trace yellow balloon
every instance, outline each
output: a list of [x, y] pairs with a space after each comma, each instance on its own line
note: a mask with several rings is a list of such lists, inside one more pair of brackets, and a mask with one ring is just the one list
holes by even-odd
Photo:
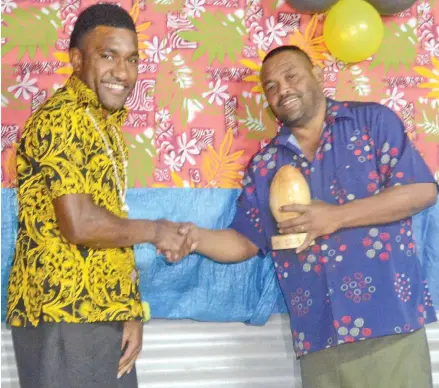
[[323, 34], [325, 43], [330, 53], [335, 57], [342, 61], [349, 63], [358, 62], [366, 59], [376, 53], [383, 39], [384, 29], [381, 17], [376, 9], [364, 0], [340, 0], [329, 11], [325, 21]]

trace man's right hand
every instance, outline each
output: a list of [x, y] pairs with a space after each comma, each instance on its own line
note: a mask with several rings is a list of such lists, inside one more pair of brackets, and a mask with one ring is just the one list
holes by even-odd
[[152, 242], [156, 247], [158, 254], [163, 253], [167, 260], [171, 262], [176, 262], [180, 260], [191, 252], [193, 251], [193, 240], [190, 232], [191, 230], [190, 224], [185, 224], [175, 223], [165, 220], [157, 220], [155, 223], [155, 236]]
[[234, 263], [243, 261], [257, 255], [259, 249], [254, 243], [239, 233], [232, 229], [216, 230], [212, 230], [201, 228], [194, 224], [190, 223], [181, 223], [177, 224], [173, 224], [172, 227], [177, 227], [178, 234], [185, 240], [179, 253], [174, 255], [166, 255], [168, 261], [172, 262], [176, 262], [180, 260], [185, 256], [195, 251], [200, 254], [208, 257], [217, 262], [224, 263]]

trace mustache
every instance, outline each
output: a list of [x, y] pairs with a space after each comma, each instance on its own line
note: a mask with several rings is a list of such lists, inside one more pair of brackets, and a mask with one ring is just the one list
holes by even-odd
[[301, 97], [297, 94], [289, 94], [285, 96], [280, 99], [277, 105], [278, 107], [282, 107], [281, 106], [284, 102], [285, 101], [290, 98], [299, 98]]

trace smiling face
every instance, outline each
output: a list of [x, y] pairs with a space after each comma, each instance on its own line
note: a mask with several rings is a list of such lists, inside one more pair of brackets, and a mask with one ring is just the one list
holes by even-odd
[[275, 116], [286, 126], [292, 128], [297, 128], [304, 127], [315, 117], [325, 100], [323, 92], [323, 75], [320, 68], [312, 65], [308, 59], [300, 52], [287, 51], [283, 51], [266, 60], [261, 70], [261, 80], [265, 96]]
[[78, 48], [74, 48], [70, 50], [70, 55], [71, 61], [75, 74], [92, 90], [96, 93], [99, 101], [106, 110], [111, 112], [122, 108], [135, 85], [138, 73], [138, 63], [139, 57], [137, 36], [135, 32], [128, 29], [103, 26], [98, 26], [83, 37]]

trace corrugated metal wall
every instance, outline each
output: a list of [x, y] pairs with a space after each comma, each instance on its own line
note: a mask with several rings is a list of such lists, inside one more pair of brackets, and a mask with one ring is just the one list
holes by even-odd
[[[240, 323], [204, 323], [189, 321], [177, 321], [155, 320], [145, 326], [142, 356], [137, 363], [139, 385], [143, 388], [250, 388], [301, 388], [300, 373], [293, 351], [287, 316], [274, 315], [264, 327], [247, 326]], [[1, 350], [1, 388], [19, 388], [10, 333], [6, 328], [2, 325]], [[434, 374], [434, 386], [439, 388], [439, 324], [428, 325], [427, 330]]]

